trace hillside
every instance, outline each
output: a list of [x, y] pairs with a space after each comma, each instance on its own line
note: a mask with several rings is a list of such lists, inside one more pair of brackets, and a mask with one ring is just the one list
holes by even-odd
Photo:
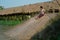
[[[26, 5], [18, 7], [8, 8], [4, 10], [0, 11], [0, 15], [8, 14], [17, 13], [26, 12], [24, 13], [30, 12], [28, 13], [32, 12], [35, 12], [40, 10], [40, 8], [38, 7], [42, 6], [47, 10], [52, 9], [59, 9], [60, 11], [60, 8], [56, 1], [49, 1], [47, 2], [38, 3], [34, 4]], [[57, 1], [60, 3], [60, 0]], [[48, 8], [49, 9], [47, 9], [47, 8]]]
[[[56, 16], [56, 14], [46, 14], [45, 16], [42, 17], [43, 17], [37, 20], [34, 19], [36, 16], [27, 21], [21, 25], [16, 26], [16, 27], [10, 30], [6, 31], [6, 32], [4, 32], [6, 36], [6, 35], [11, 38], [12, 40], [14, 39], [14, 40], [29, 40], [34, 34], [36, 34], [37, 32], [41, 31], [46, 28], [46, 24], [47, 24], [47, 22], [52, 18], [52, 19]], [[50, 16], [50, 15], [52, 15]], [[51, 17], [52, 16], [52, 17]], [[32, 21], [33, 20], [33, 21]]]

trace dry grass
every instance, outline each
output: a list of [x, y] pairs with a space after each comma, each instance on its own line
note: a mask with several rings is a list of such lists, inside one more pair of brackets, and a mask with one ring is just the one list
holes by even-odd
[[[56, 9], [60, 9], [59, 5], [55, 2], [57, 1], [48, 1], [50, 2], [45, 2], [41, 3], [31, 4], [18, 7], [8, 8], [4, 10], [0, 11], [0, 15], [9, 14], [15, 13], [26, 12], [30, 12], [28, 13], [33, 12], [40, 11], [40, 6], [42, 5], [46, 10], [51, 9], [49, 8]], [[58, 1], [60, 2], [59, 0]], [[47, 9], [47, 8], [48, 8], [49, 9]]]

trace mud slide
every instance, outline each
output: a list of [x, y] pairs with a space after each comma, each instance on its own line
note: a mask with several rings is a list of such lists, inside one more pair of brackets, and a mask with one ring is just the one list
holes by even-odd
[[52, 19], [57, 15], [55, 14], [47, 14], [45, 15], [39, 19], [37, 20], [35, 20], [35, 17], [34, 17], [30, 19], [24, 23], [15, 27], [14, 29], [9, 30], [6, 32], [4, 32], [5, 35], [9, 37], [13, 40], [28, 40], [35, 34], [40, 31], [41, 31], [47, 27], [45, 26], [50, 19], [52, 18]]

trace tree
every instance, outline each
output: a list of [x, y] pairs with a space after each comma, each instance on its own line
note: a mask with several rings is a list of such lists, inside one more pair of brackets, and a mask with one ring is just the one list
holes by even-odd
[[3, 10], [5, 8], [2, 6], [0, 6], [0, 10]]

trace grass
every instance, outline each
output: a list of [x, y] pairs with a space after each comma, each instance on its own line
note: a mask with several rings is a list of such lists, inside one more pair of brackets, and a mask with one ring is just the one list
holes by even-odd
[[0, 25], [7, 26], [13, 26], [18, 24], [22, 22], [23, 21], [15, 20], [0, 20]]
[[58, 16], [52, 21], [51, 19], [49, 23], [51, 24], [47, 25], [47, 28], [43, 30], [40, 32], [39, 32], [32, 37], [31, 40], [60, 40], [60, 16]]
[[14, 27], [19, 24], [23, 23], [23, 21], [15, 20], [0, 20], [0, 24], [1, 26], [0, 27], [1, 31], [5, 31]]
[[29, 19], [31, 17], [25, 16], [24, 15], [22, 19], [19, 18], [21, 17], [19, 17], [15, 19], [14, 18], [12, 19], [6, 19], [0, 20], [0, 29], [4, 31], [12, 28], [16, 27], [16, 25], [20, 24]]

